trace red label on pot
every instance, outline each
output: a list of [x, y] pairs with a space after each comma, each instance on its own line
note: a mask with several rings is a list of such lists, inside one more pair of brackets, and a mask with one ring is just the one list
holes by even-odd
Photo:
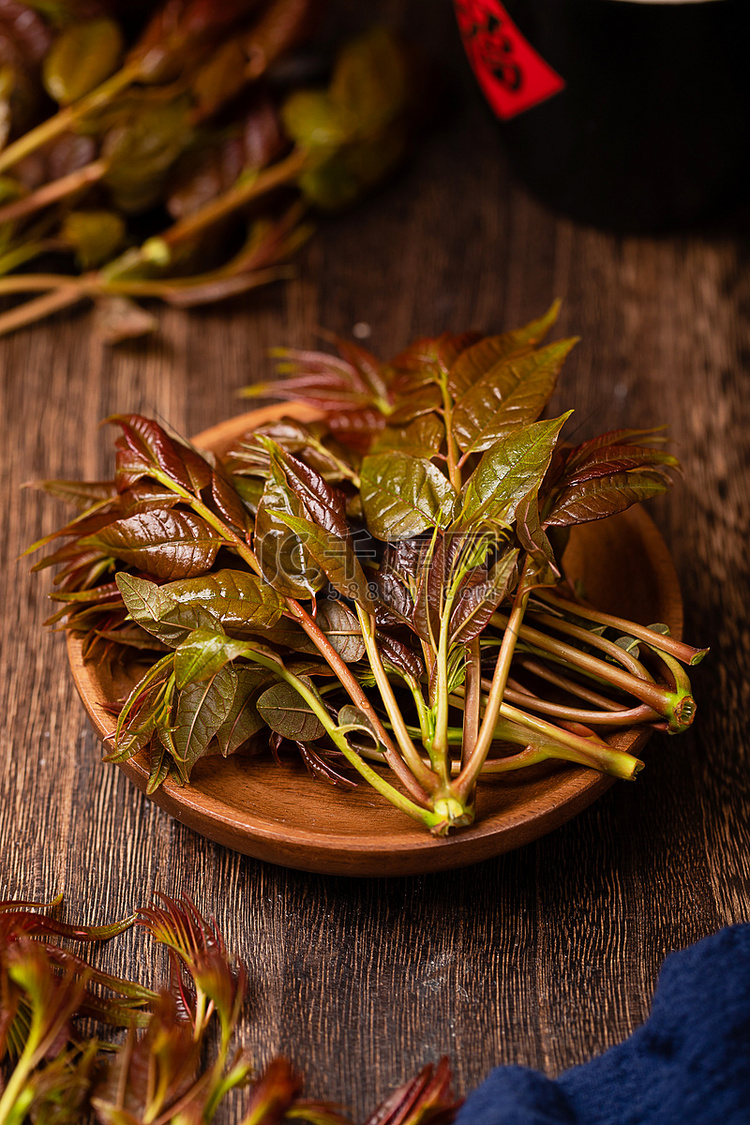
[[522, 35], [499, 0], [455, 0], [458, 24], [467, 54], [480, 85], [494, 112], [502, 119], [509, 119], [560, 92], [565, 86], [565, 82], [541, 57]]

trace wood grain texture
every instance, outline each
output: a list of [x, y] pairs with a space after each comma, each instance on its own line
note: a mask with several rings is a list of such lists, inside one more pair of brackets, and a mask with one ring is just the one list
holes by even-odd
[[[556, 218], [512, 185], [489, 117], [466, 75], [447, 3], [385, 4], [394, 19], [400, 12], [455, 76], [445, 106], [405, 169], [375, 197], [343, 216], [323, 221], [292, 283], [190, 315], [160, 310], [160, 337], [104, 352], [93, 337], [85, 310], [0, 342], [0, 453], [4, 502], [0, 596], [4, 640], [0, 657], [0, 895], [66, 895], [70, 916], [100, 922], [125, 913], [160, 890], [192, 894], [248, 963], [253, 987], [241, 1034], [260, 1062], [281, 1050], [307, 1073], [311, 1092], [347, 1103], [360, 1115], [396, 1083], [445, 1051], [452, 1056], [459, 1089], [472, 1087], [499, 1061], [539, 1066], [552, 1075], [620, 1040], [645, 1017], [662, 956], [730, 922], [750, 918], [750, 776], [746, 717], [750, 710], [750, 569], [746, 547], [750, 525], [750, 221], [741, 215], [723, 226], [663, 239], [619, 238]], [[560, 330], [583, 337], [568, 363], [556, 406], [574, 406], [581, 437], [603, 429], [666, 422], [686, 471], [671, 496], [651, 508], [670, 544], [686, 599], [686, 639], [713, 647], [693, 679], [700, 710], [694, 732], [678, 739], [654, 738], [646, 752], [647, 768], [634, 785], [617, 784], [594, 806], [541, 842], [467, 870], [405, 879], [355, 881], [282, 870], [210, 844], [157, 809], [113, 767], [105, 766], [67, 671], [62, 638], [42, 630], [48, 577], [30, 576], [19, 552], [60, 519], [55, 503], [17, 486], [30, 478], [107, 475], [110, 435], [96, 427], [107, 414], [128, 409], [154, 414], [184, 433], [195, 432], [239, 410], [236, 388], [269, 373], [264, 349], [274, 343], [310, 346], [317, 325], [346, 335], [359, 320], [372, 325], [372, 349], [390, 355], [418, 334], [474, 326], [497, 331], [539, 314], [555, 295], [564, 299]], [[107, 968], [144, 974], [145, 936], [132, 932], [102, 953]], [[219, 1125], [238, 1120], [229, 1110]]]

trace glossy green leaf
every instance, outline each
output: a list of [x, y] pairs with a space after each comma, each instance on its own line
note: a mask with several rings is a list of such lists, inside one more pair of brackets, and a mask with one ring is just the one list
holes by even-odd
[[174, 511], [152, 511], [135, 515], [108, 525], [96, 534], [81, 540], [81, 546], [97, 548], [135, 568], [168, 580], [191, 577], [210, 570], [222, 541], [203, 519], [190, 512]]
[[257, 709], [255, 701], [259, 688], [268, 677], [268, 673], [264, 668], [239, 666], [234, 668], [237, 679], [237, 685], [231, 709], [225, 720], [216, 732], [215, 739], [224, 758], [233, 753], [251, 739], [265, 724]]
[[432, 527], [445, 527], [450, 523], [454, 510], [456, 495], [450, 483], [440, 469], [425, 458], [417, 458], [398, 451], [391, 454], [377, 454], [364, 458], [361, 469], [361, 496], [368, 529], [376, 538], [388, 541], [411, 538]]
[[243, 654], [244, 644], [240, 641], [234, 641], [223, 633], [217, 625], [213, 628], [200, 628], [193, 631], [175, 649], [174, 660], [175, 681], [177, 688], [183, 688], [189, 683], [199, 683], [212, 677], [222, 668], [234, 658]]
[[544, 316], [527, 324], [523, 328], [492, 337], [484, 337], [461, 351], [451, 367], [447, 382], [448, 388], [454, 399], [460, 399], [477, 382], [499, 363], [507, 360], [514, 354], [531, 348], [544, 338], [555, 322], [559, 312], [560, 302], [556, 300]]
[[305, 520], [302, 503], [290, 488], [280, 466], [272, 460], [271, 475], [265, 484], [255, 519], [254, 549], [265, 580], [279, 593], [296, 598], [309, 599], [323, 587], [326, 580], [324, 571], [313, 559], [300, 538], [286, 522], [284, 517]]
[[389, 426], [379, 433], [371, 448], [373, 454], [398, 450], [409, 454], [414, 457], [430, 459], [439, 451], [445, 438], [445, 427], [441, 419], [436, 414], [430, 413], [418, 417], [403, 429]]
[[174, 646], [184, 640], [189, 632], [219, 620], [227, 633], [241, 636], [255, 631], [271, 629], [278, 622], [285, 603], [275, 590], [252, 574], [242, 571], [224, 569], [198, 578], [160, 585], [125, 573], [117, 574], [117, 583], [129, 612], [135, 621], [165, 643]]
[[191, 143], [193, 135], [189, 120], [190, 98], [174, 97], [170, 99], [135, 104], [115, 122], [102, 143], [102, 156], [109, 166], [103, 179], [111, 193], [115, 206], [127, 214], [139, 213], [158, 203], [162, 198], [164, 187], [163, 178], [180, 155]]
[[572, 412], [568, 412], [559, 418], [535, 423], [498, 441], [483, 456], [462, 492], [460, 510], [455, 522], [457, 528], [475, 528], [484, 524], [502, 527], [512, 523], [517, 505], [527, 493], [541, 482], [548, 466], [561, 429]]
[[43, 77], [45, 88], [52, 98], [62, 105], [69, 105], [99, 85], [117, 69], [123, 51], [124, 41], [119, 25], [113, 20], [103, 17], [83, 22], [75, 22], [61, 32], [44, 60]]
[[187, 781], [195, 764], [208, 750], [212, 740], [231, 713], [237, 686], [237, 676], [230, 664], [219, 670], [209, 679], [187, 685], [178, 693], [172, 736], [177, 757], [176, 762], [181, 778]]
[[138, 625], [167, 646], [173, 648], [198, 627], [208, 627], [216, 623], [216, 618], [205, 610], [199, 602], [183, 604], [170, 592], [170, 584], [164, 586], [121, 571], [116, 577], [117, 584], [129, 613]]
[[268, 726], [277, 733], [290, 740], [309, 742], [320, 738], [325, 732], [323, 725], [308, 705], [292, 685], [286, 682], [279, 682], [262, 693], [257, 702], [258, 711]]
[[459, 399], [453, 414], [453, 432], [460, 447], [465, 453], [482, 452], [514, 430], [533, 422], [542, 412], [554, 390], [558, 374], [565, 358], [577, 341], [573, 339], [560, 341], [538, 351], [498, 362]]

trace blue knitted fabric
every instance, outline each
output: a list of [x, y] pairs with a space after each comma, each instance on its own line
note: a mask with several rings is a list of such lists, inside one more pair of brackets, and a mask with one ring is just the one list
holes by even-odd
[[750, 1125], [750, 923], [727, 928], [687, 949], [668, 956], [663, 964], [649, 1019], [624, 1042], [587, 1063], [567, 1071], [554, 1081], [531, 1069], [514, 1066], [498, 1067], [468, 1099], [457, 1117], [456, 1125]]

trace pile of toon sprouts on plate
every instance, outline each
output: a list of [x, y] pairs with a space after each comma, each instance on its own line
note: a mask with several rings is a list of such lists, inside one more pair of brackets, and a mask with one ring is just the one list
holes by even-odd
[[295, 750], [319, 779], [343, 788], [364, 782], [437, 836], [473, 822], [477, 784], [502, 774], [558, 759], [631, 780], [643, 763], [606, 740], [611, 733], [641, 726], [679, 734], [692, 723], [695, 707], [686, 670], [705, 654], [675, 639], [662, 623], [638, 624], [599, 611], [570, 587], [559, 560], [574, 525], [611, 516], [666, 490], [676, 463], [658, 430], [618, 430], [572, 446], [561, 436], [570, 412], [540, 420], [574, 339], [542, 344], [557, 315], [556, 304], [546, 315], [518, 330], [489, 338], [466, 332], [418, 340], [386, 363], [353, 343], [337, 340], [338, 354], [278, 349], [278, 379], [248, 391], [314, 407], [314, 422], [285, 417], [243, 434], [225, 456], [200, 451], [142, 415], [117, 415], [115, 479], [102, 483], [44, 482], [42, 487], [79, 507], [75, 518], [32, 548], [56, 544], [37, 569], [57, 564], [54, 622], [83, 635], [86, 659], [144, 661], [131, 694], [119, 704], [106, 758], [121, 762], [139, 754], [148, 765], [151, 792], [169, 777], [186, 784], [197, 762], [209, 755]]

